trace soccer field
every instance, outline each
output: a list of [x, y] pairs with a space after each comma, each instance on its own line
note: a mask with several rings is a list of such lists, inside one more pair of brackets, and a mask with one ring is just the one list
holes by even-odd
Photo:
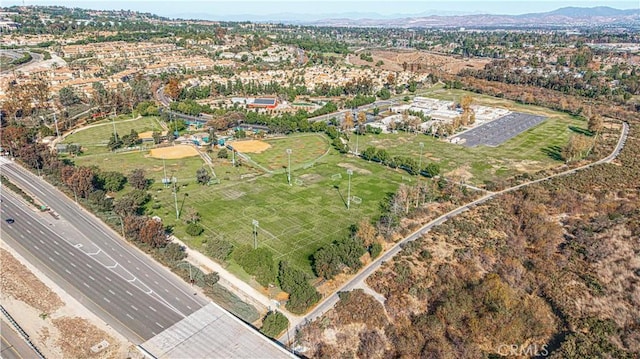
[[[289, 186], [285, 170], [240, 180], [223, 180], [217, 185], [200, 185], [193, 181], [183, 181], [178, 193], [178, 206], [184, 211], [191, 207], [198, 211], [205, 231], [203, 235], [193, 238], [185, 233], [182, 220], [175, 221], [174, 199], [172, 191], [157, 183], [153, 185], [154, 203], [159, 203], [161, 207], [152, 211], [151, 215], [158, 215], [169, 225], [175, 224], [175, 233], [193, 247], [200, 248], [206, 238], [223, 238], [237, 245], [253, 244], [252, 220], [259, 221], [258, 245], [266, 247], [273, 251], [275, 260], [287, 260], [297, 267], [312, 275], [309, 258], [318, 248], [348, 235], [350, 226], [363, 218], [370, 218], [378, 215], [380, 202], [389, 193], [394, 192], [403, 179], [403, 172], [388, 169], [380, 165], [341, 155], [332, 150], [327, 155], [328, 142], [324, 135], [311, 134], [267, 141], [273, 146], [255, 159], [265, 166], [273, 163], [275, 168], [281, 167], [283, 148], [298, 149], [299, 160], [294, 162], [292, 152], [292, 182]], [[351, 184], [351, 196], [363, 200], [359, 205], [352, 201], [350, 209], [345, 208], [349, 184], [347, 168], [352, 169]], [[309, 147], [307, 152], [302, 151], [301, 143]]]

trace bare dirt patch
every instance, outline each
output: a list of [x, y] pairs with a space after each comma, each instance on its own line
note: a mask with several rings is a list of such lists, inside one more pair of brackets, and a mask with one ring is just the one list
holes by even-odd
[[[147, 131], [138, 134], [138, 138], [143, 139], [152, 139], [153, 137], [153, 132], [155, 131]], [[164, 136], [166, 135], [168, 131], [163, 131], [162, 130], [161, 135]]]
[[176, 145], [176, 146], [157, 148], [150, 150], [149, 156], [154, 158], [165, 159], [178, 159], [197, 156], [199, 155], [197, 151], [194, 147], [186, 145]]
[[245, 141], [235, 141], [230, 144], [236, 150], [240, 152], [247, 153], [259, 153], [263, 152], [271, 147], [271, 145], [263, 141], [257, 140], [249, 140]]
[[[141, 359], [142, 355], [128, 341], [98, 318], [43, 274], [8, 247], [3, 245], [0, 249], [0, 260], [2, 264], [2, 270], [0, 298], [4, 307], [14, 318], [29, 336], [31, 340], [47, 358], [127, 358]], [[94, 353], [90, 348], [105, 340], [109, 345]]]
[[2, 264], [2, 276], [0, 279], [0, 288], [3, 295], [9, 295], [16, 299], [21, 301], [43, 313], [50, 313], [58, 309], [64, 305], [60, 297], [53, 292], [48, 288], [23, 265], [19, 262], [4, 249], [0, 249], [0, 261]]
[[372, 174], [371, 173], [371, 171], [357, 167], [349, 163], [339, 163], [338, 166], [342, 168], [349, 169], [353, 171], [355, 173], [366, 175]]
[[[80, 318], [72, 318], [64, 317], [57, 319], [53, 319], [52, 322], [59, 331], [60, 334], [57, 341], [58, 346], [62, 349], [65, 358], [112, 358], [117, 356], [118, 346], [113, 345], [115, 340], [87, 320]], [[91, 350], [104, 341], [110, 344], [97, 352]]]

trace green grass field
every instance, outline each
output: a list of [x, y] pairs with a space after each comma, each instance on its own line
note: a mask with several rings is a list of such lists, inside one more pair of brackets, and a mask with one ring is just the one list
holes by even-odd
[[[84, 154], [87, 155], [110, 153], [109, 149], [106, 147], [113, 132], [113, 122], [104, 120], [100, 122], [76, 131], [76, 132], [66, 137], [63, 143], [69, 144], [74, 143], [82, 145]], [[116, 132], [121, 136], [128, 134], [133, 129], [139, 133], [156, 130], [161, 131], [162, 129], [158, 121], [157, 117], [144, 117], [136, 120], [131, 120], [131, 118], [118, 118], [115, 122]]]
[[[217, 149], [210, 155], [214, 160], [213, 168], [220, 183], [202, 186], [196, 182], [196, 170], [204, 165], [200, 157], [165, 161], [167, 174], [178, 179], [177, 203], [182, 215], [193, 208], [199, 213], [205, 232], [194, 239], [186, 234], [183, 218], [176, 219], [173, 190], [161, 185], [164, 169], [162, 160], [147, 157], [148, 151], [112, 154], [103, 146], [96, 146], [73, 160], [80, 165], [96, 165], [103, 169], [127, 173], [141, 167], [154, 182], [151, 188], [152, 199], [147, 214], [160, 216], [166, 225], [173, 226], [175, 234], [193, 248], [201, 249], [208, 238], [223, 238], [237, 245], [253, 244], [252, 220], [259, 221], [258, 244], [273, 250], [275, 260], [285, 260], [312, 275], [310, 257], [318, 248], [348, 235], [350, 226], [363, 219], [378, 216], [380, 202], [404, 181], [415, 181], [417, 177], [351, 156], [342, 155], [330, 147], [328, 138], [323, 134], [297, 134], [292, 136], [266, 140], [272, 147], [261, 153], [247, 153], [250, 159], [267, 171], [242, 161], [240, 167], [232, 167], [230, 159], [217, 159]], [[468, 148], [420, 135], [407, 134], [369, 135], [359, 137], [359, 151], [370, 145], [386, 149], [392, 154], [420, 156], [419, 142], [424, 142], [423, 165], [430, 161], [440, 162], [444, 172], [468, 173], [471, 177], [468, 182], [480, 184], [495, 177], [507, 177], [521, 172], [534, 171], [562, 164], [544, 152], [545, 148], [564, 145], [571, 132], [569, 126], [586, 127], [585, 123], [569, 116], [533, 107], [520, 108], [511, 102], [489, 98], [495, 105], [506, 104], [524, 112], [542, 113], [549, 117], [544, 123], [495, 148]], [[66, 142], [81, 143], [85, 148], [101, 140], [106, 142], [112, 128], [110, 122], [104, 125], [81, 131], [69, 137]], [[139, 121], [116, 123], [121, 134], [133, 128], [140, 132], [157, 128], [155, 118], [146, 118]], [[350, 210], [346, 208], [348, 185], [347, 168], [353, 169], [350, 194], [363, 202], [352, 201]], [[227, 268], [250, 283], [250, 278], [233, 260]], [[287, 176], [288, 157], [285, 149], [291, 149], [292, 184], [288, 185]], [[440, 89], [439, 95], [462, 96]], [[355, 136], [351, 136], [351, 148], [355, 147]]]
[[[176, 221], [173, 193], [158, 183], [153, 186], [154, 202], [161, 204], [161, 208], [153, 211], [152, 215], [159, 215], [168, 224], [181, 223], [175, 227], [175, 234], [197, 249], [206, 238], [224, 238], [238, 244], [253, 244], [252, 223], [254, 219], [259, 221], [258, 243], [272, 250], [277, 260], [286, 259], [311, 274], [309, 258], [319, 247], [349, 235], [349, 226], [364, 218], [370, 218], [378, 213], [379, 203], [387, 194], [394, 191], [402, 180], [403, 172], [390, 170], [377, 164], [368, 163], [352, 157], [347, 158], [332, 150], [326, 155], [329, 145], [324, 135], [310, 134], [268, 141], [273, 147], [259, 155], [253, 154], [252, 158], [266, 165], [270, 159], [279, 167], [282, 162], [282, 152], [287, 148], [292, 148], [292, 186], [288, 184], [286, 170], [238, 181], [221, 180], [220, 184], [210, 186], [197, 184], [194, 180], [183, 184], [178, 194], [178, 205], [183, 211], [189, 208], [197, 209], [202, 218], [201, 223], [206, 229], [205, 234], [193, 239], [185, 233], [182, 221]], [[351, 181], [351, 195], [361, 198], [362, 204], [352, 203], [349, 211], [346, 207], [348, 184], [347, 167], [353, 169]], [[232, 263], [229, 268], [242, 278], [247, 279], [240, 268]], [[300, 158], [294, 162], [294, 154]], [[313, 159], [318, 160], [311, 166]]]
[[[358, 136], [358, 149], [360, 153], [370, 146], [386, 149], [390, 154], [420, 157], [420, 142], [424, 142], [423, 157], [423, 165], [429, 162], [436, 162], [440, 164], [444, 174], [448, 173], [457, 176], [464, 176], [466, 181], [475, 184], [480, 184], [498, 177], [506, 178], [523, 172], [534, 172], [564, 164], [549, 154], [549, 148], [563, 147], [572, 133], [571, 127], [586, 128], [587, 122], [569, 115], [538, 107], [518, 104], [505, 100], [472, 94], [477, 104], [505, 107], [513, 111], [527, 112], [547, 116], [547, 120], [496, 147], [481, 146], [474, 148], [468, 148], [461, 145], [452, 144], [423, 134], [410, 134], [402, 132], [394, 134], [387, 134]], [[449, 100], [461, 97], [468, 93], [458, 90], [437, 90], [425, 95]], [[350, 135], [350, 147], [353, 151], [356, 146], [356, 135]]]

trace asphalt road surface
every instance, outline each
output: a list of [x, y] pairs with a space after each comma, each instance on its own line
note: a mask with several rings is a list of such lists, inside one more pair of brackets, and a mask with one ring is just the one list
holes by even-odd
[[28, 346], [22, 337], [15, 332], [13, 327], [4, 320], [0, 320], [0, 337], [1, 341], [0, 354], [0, 358], [5, 359], [37, 358], [38, 356], [36, 352]]
[[[206, 305], [210, 301], [195, 294], [185, 282], [121, 239], [109, 228], [90, 214], [83, 210], [52, 186], [3, 158], [0, 170], [11, 181], [40, 199], [60, 215], [60, 219], [34, 210], [8, 192], [2, 193], [2, 220], [1, 227], [2, 239], [39, 267], [56, 278], [59, 283], [109, 324], [120, 329], [133, 343], [140, 343]], [[4, 221], [9, 217], [15, 220], [11, 225]]]
[[[387, 261], [391, 259], [402, 250], [403, 245], [424, 235], [434, 227], [457, 215], [498, 195], [514, 191], [527, 186], [557, 177], [563, 176], [604, 163], [612, 162], [618, 155], [624, 146], [628, 135], [629, 127], [624, 121], [621, 135], [616, 146], [610, 155], [595, 162], [573, 169], [508, 188], [502, 191], [489, 193], [478, 199], [472, 202], [457, 208], [443, 215], [428, 223], [397, 243], [388, 251], [372, 262], [365, 268], [347, 282], [334, 293], [325, 299], [312, 311], [306, 315], [302, 323], [312, 321], [318, 318], [332, 308], [339, 300], [338, 293], [352, 290], [355, 288]], [[279, 338], [280, 343], [292, 344], [288, 341], [294, 338], [299, 327], [297, 325], [292, 327]]]
[[[1, 196], [0, 216], [3, 222], [0, 230], [3, 240], [22, 254], [38, 267], [42, 268], [50, 275], [61, 277], [64, 281], [57, 281], [67, 292], [72, 293], [77, 300], [93, 310], [106, 322], [135, 334], [128, 337], [134, 342], [150, 338], [183, 318], [183, 314], [179, 313], [132, 276], [127, 277], [125, 272], [119, 271], [115, 261], [109, 264], [100, 262], [95, 255], [86, 252], [71, 239], [59, 236], [41, 213], [34, 211], [6, 191]], [[13, 218], [15, 223], [7, 224], [6, 218]]]

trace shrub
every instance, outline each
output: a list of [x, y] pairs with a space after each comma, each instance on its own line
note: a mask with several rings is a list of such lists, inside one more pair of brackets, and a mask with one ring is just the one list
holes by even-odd
[[295, 268], [289, 266], [288, 263], [283, 261], [280, 265], [278, 276], [278, 280], [282, 289], [291, 295], [285, 307], [295, 314], [300, 314], [305, 312], [312, 306], [320, 300], [321, 296], [317, 291], [308, 281], [305, 273]]
[[204, 230], [204, 228], [200, 225], [196, 223], [191, 223], [187, 225], [186, 229], [186, 233], [192, 236], [197, 236], [201, 234]]
[[378, 242], [376, 242], [372, 244], [369, 250], [372, 260], [378, 257], [382, 251], [382, 245]]
[[255, 276], [256, 281], [265, 287], [275, 282], [276, 272], [272, 252], [266, 248], [262, 247], [255, 249], [248, 245], [240, 247], [233, 252], [233, 259], [249, 274]]
[[222, 261], [226, 261], [229, 257], [234, 248], [232, 242], [221, 239], [212, 239], [207, 242], [206, 247], [207, 254], [213, 258]]
[[263, 324], [260, 331], [268, 337], [276, 339], [288, 326], [289, 322], [285, 315], [279, 312], [273, 311], [268, 312], [263, 321]]

